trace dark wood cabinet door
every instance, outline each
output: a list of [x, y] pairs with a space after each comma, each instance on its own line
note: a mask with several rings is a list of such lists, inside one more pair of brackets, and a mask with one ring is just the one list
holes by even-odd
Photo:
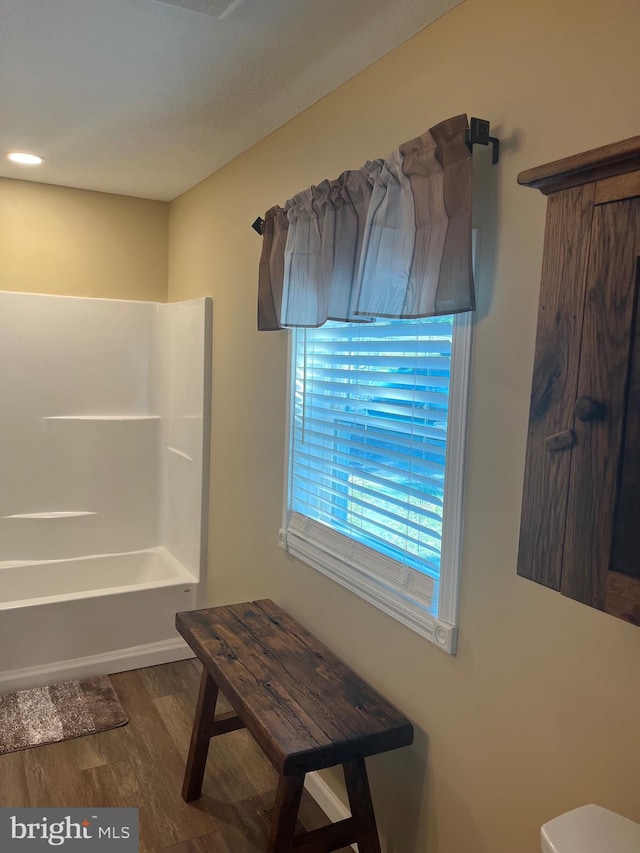
[[528, 433], [522, 515], [518, 560], [518, 574], [557, 590], [561, 585], [568, 490], [571, 461], [570, 444], [556, 446], [550, 441], [573, 427], [573, 408], [577, 393], [584, 298], [588, 266], [594, 202], [594, 186], [586, 185], [556, 193], [549, 198], [546, 221], [544, 253]]
[[577, 600], [640, 625], [640, 212], [640, 136], [523, 173], [518, 180], [549, 195], [525, 471], [517, 573]]
[[591, 229], [591, 243], [585, 295], [577, 400], [588, 398], [594, 402], [594, 415], [585, 419], [577, 417], [574, 409], [569, 415], [576, 437], [571, 455], [561, 592], [570, 597], [601, 609], [605, 608], [608, 575], [614, 536], [616, 503], [623, 467], [623, 439], [627, 410], [628, 384], [637, 305], [637, 259], [640, 254], [640, 198], [595, 206]]
[[640, 256], [636, 262], [636, 301], [625, 422], [620, 465], [619, 484], [614, 521], [613, 541], [605, 601], [605, 610], [640, 626]]

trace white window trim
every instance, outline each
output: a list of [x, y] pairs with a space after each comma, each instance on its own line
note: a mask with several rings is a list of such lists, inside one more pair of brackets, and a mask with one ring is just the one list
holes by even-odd
[[289, 488], [293, 445], [292, 386], [293, 333], [289, 331], [288, 354], [287, 408], [283, 522], [277, 541], [286, 551], [353, 592], [448, 653], [455, 654], [457, 645], [459, 589], [462, 546], [467, 422], [473, 331], [473, 313], [457, 314], [454, 320], [445, 476], [445, 503], [443, 513], [443, 542], [438, 602], [439, 618], [435, 618], [419, 605], [352, 565], [348, 560], [349, 549], [336, 547], [287, 532], [289, 524]]

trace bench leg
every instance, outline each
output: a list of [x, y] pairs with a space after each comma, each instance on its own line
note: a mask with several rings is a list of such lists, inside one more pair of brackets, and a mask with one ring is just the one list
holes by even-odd
[[293, 848], [294, 834], [304, 783], [304, 774], [297, 776], [281, 776], [279, 780], [274, 811], [272, 821], [267, 853], [290, 853]]
[[352, 815], [357, 824], [357, 841], [359, 853], [381, 853], [381, 851], [365, 763], [364, 758], [357, 758], [343, 764], [346, 786]]
[[214, 715], [218, 692], [218, 688], [214, 680], [203, 670], [193, 727], [182, 792], [183, 799], [187, 802], [200, 798], [210, 740], [213, 733]]

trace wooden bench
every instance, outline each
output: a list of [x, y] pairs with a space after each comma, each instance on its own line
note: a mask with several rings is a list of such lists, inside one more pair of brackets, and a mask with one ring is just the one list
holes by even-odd
[[[364, 759], [371, 755], [408, 745], [413, 741], [412, 723], [270, 599], [176, 614], [176, 627], [204, 666], [184, 781], [183, 798], [188, 801], [200, 798], [210, 738], [244, 727], [248, 729], [280, 774], [268, 847], [268, 853], [336, 851], [357, 841], [359, 853], [381, 853]], [[293, 838], [306, 773], [342, 763], [352, 817]], [[213, 716], [219, 689], [223, 693], [236, 713]]]

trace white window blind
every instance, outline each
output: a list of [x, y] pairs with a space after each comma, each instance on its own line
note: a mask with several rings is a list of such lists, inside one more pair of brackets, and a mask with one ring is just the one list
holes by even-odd
[[[375, 597], [395, 613], [417, 614], [432, 635], [436, 620], [443, 618], [440, 589], [443, 561], [453, 550], [442, 541], [446, 531], [445, 493], [461, 484], [461, 469], [449, 439], [452, 393], [452, 378], [455, 329], [462, 322], [450, 316], [412, 320], [377, 320], [368, 324], [328, 323], [317, 329], [296, 329], [292, 336], [292, 386], [286, 544], [289, 550], [359, 592], [377, 586]], [[456, 418], [463, 417], [468, 367], [468, 335], [463, 335], [464, 351], [458, 367], [465, 379]], [[464, 430], [456, 426], [454, 433], [456, 444], [463, 443]], [[460, 508], [460, 500], [455, 498], [453, 510]]]

